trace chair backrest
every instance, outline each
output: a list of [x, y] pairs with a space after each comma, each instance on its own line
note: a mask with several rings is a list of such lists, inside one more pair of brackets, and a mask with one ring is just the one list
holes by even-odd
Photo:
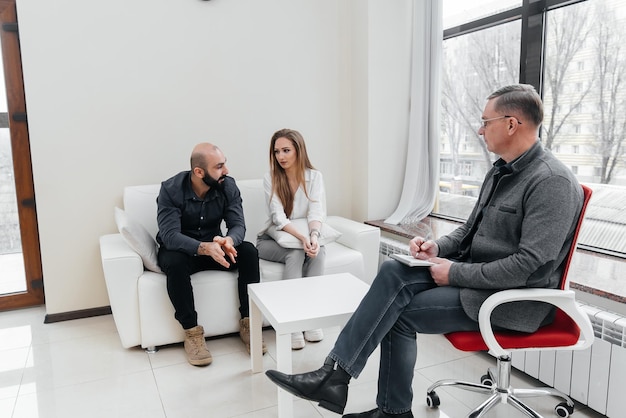
[[590, 199], [592, 195], [592, 189], [585, 185], [581, 185], [583, 192], [583, 203], [576, 227], [571, 245], [566, 261], [561, 278], [560, 286], [561, 290], [565, 290], [569, 289], [569, 284], [568, 273], [572, 258], [576, 251], [579, 233], [581, 228], [586, 210]]

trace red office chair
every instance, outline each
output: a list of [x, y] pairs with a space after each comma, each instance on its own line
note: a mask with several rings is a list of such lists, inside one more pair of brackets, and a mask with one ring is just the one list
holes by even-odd
[[[590, 347], [595, 336], [589, 318], [576, 304], [574, 291], [569, 290], [568, 272], [571, 260], [576, 248], [578, 235], [592, 190], [583, 184], [584, 201], [572, 244], [567, 258], [559, 289], [514, 289], [497, 292], [488, 298], [481, 307], [479, 313], [479, 323], [480, 331], [464, 331], [445, 334], [446, 338], [460, 351], [487, 351], [497, 357], [497, 366], [495, 374], [490, 368], [488, 374], [481, 376], [481, 384], [451, 380], [440, 380], [427, 389], [427, 405], [433, 409], [439, 406], [440, 400], [434, 389], [443, 386], [459, 386], [463, 389], [492, 395], [470, 413], [468, 417], [477, 418], [482, 416], [499, 402], [510, 404], [530, 417], [541, 418], [539, 414], [519, 400], [519, 398], [550, 395], [562, 398], [565, 402], [558, 403], [554, 411], [561, 417], [568, 417], [574, 411], [574, 403], [568, 396], [553, 388], [515, 389], [510, 386], [511, 354], [512, 350], [581, 350]], [[532, 300], [550, 303], [558, 308], [553, 322], [532, 333], [526, 333], [510, 331], [492, 331], [490, 317], [493, 309], [500, 304], [519, 300]]]

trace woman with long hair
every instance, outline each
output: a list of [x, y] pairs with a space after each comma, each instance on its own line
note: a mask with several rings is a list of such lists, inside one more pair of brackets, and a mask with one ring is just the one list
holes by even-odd
[[[325, 248], [319, 245], [321, 227], [326, 218], [325, 192], [322, 174], [314, 168], [309, 159], [303, 137], [297, 130], [283, 129], [274, 133], [271, 139], [269, 154], [270, 170], [264, 177], [264, 186], [268, 216], [266, 226], [256, 239], [259, 258], [285, 264], [284, 279], [290, 279], [323, 275], [324, 270]], [[292, 333], [292, 349], [301, 349], [306, 345], [305, 341], [322, 341], [323, 333], [321, 329]], [[292, 235], [302, 244], [300, 248], [284, 248], [266, 232], [272, 228]], [[292, 221], [298, 219], [306, 219], [309, 230], [298, 230]]]

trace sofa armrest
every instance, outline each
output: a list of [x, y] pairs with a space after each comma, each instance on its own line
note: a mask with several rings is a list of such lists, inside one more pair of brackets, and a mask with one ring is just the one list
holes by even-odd
[[100, 236], [100, 249], [105, 281], [107, 289], [112, 313], [123, 347], [128, 348], [141, 344], [141, 337], [138, 298], [138, 279], [144, 272], [143, 262], [138, 254], [130, 248], [119, 233]]
[[326, 222], [332, 227], [342, 233], [337, 242], [345, 246], [353, 249], [363, 254], [365, 278], [368, 284], [371, 284], [378, 271], [380, 239], [380, 229], [376, 227], [338, 216], [328, 216]]

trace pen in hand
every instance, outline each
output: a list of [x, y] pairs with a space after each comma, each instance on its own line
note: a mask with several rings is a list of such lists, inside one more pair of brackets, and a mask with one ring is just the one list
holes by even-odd
[[430, 240], [426, 240], [423, 238], [418, 236], [409, 241], [409, 252], [414, 258], [423, 259], [425, 260], [437, 256], [438, 252], [438, 246], [434, 241]]

